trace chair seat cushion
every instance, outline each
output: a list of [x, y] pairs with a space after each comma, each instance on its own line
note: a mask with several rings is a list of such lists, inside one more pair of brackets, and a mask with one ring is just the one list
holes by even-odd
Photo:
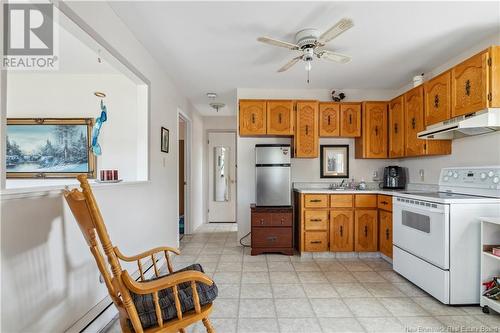
[[[144, 329], [157, 325], [157, 320], [153, 298], [152, 294], [141, 295], [130, 292], [142, 325]], [[172, 287], [158, 291], [159, 302], [164, 322], [178, 317], [177, 315]], [[189, 282], [178, 284], [178, 291], [181, 308], [183, 313], [194, 310], [193, 291]], [[201, 307], [213, 302], [217, 296], [218, 292], [217, 286], [213, 282], [212, 286], [197, 282], [196, 285]], [[167, 275], [174, 275], [179, 272], [183, 271], [194, 270], [204, 272], [201, 265], [194, 264]], [[156, 277], [148, 281], [159, 279]]]

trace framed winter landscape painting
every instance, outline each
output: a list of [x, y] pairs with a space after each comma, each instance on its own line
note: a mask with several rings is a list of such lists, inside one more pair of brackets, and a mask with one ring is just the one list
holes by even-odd
[[72, 178], [79, 174], [85, 173], [90, 178], [95, 178], [96, 172], [96, 160], [90, 149], [91, 132], [94, 121], [90, 118], [60, 119], [29, 119], [13, 118], [7, 120], [6, 178]]
[[349, 145], [320, 145], [320, 178], [349, 178]]

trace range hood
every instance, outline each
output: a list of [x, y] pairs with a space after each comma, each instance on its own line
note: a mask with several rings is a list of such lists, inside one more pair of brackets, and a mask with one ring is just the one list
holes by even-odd
[[426, 127], [426, 130], [422, 131], [417, 134], [418, 138], [422, 139], [441, 140], [460, 138], [462, 137], [483, 134], [500, 130], [500, 108], [487, 108], [468, 115], [456, 117], [452, 119], [439, 123], [431, 125]]

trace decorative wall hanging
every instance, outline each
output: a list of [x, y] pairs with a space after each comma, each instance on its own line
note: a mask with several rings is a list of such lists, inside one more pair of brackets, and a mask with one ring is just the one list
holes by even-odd
[[86, 173], [89, 178], [96, 178], [96, 161], [90, 150], [90, 138], [94, 119], [88, 118], [60, 119], [47, 119], [37, 118], [33, 119], [9, 118], [7, 124], [6, 178], [72, 178], [79, 174]]
[[335, 95], [335, 94], [336, 91], [334, 89], [331, 93], [332, 100], [335, 102], [339, 102], [343, 100], [344, 98], [345, 100], [346, 95], [342, 92], [341, 92], [337, 95]]
[[92, 135], [91, 148], [94, 155], [98, 156], [102, 154], [102, 149], [98, 142], [98, 139], [100, 132], [103, 123], [107, 121], [107, 108], [102, 100], [107, 96], [101, 92], [95, 92], [94, 95], [101, 98], [100, 103], [100, 107], [101, 111], [100, 116], [96, 119], [95, 124], [92, 131]]
[[169, 131], [167, 128], [161, 127], [161, 151], [167, 153], [169, 152]]
[[320, 178], [349, 178], [349, 145], [320, 145]]

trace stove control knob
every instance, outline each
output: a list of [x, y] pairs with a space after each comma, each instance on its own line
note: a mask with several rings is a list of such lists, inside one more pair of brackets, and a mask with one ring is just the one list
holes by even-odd
[[483, 171], [480, 175], [480, 178], [481, 180], [485, 180], [487, 178], [487, 174], [484, 172]]
[[458, 178], [458, 176], [459, 176], [457, 172], [454, 172], [453, 175], [454, 178]]
[[493, 183], [498, 184], [500, 182], [500, 178], [497, 176], [493, 178]]
[[449, 179], [448, 175], [447, 177], [446, 175], [443, 179], [443, 181], [447, 182]]
[[490, 177], [490, 178], [494, 176], [494, 172], [493, 171], [489, 171], [488, 173], [488, 177]]
[[453, 172], [452, 171], [448, 171], [447, 175], [449, 176], [447, 177], [451, 177], [453, 174]]

